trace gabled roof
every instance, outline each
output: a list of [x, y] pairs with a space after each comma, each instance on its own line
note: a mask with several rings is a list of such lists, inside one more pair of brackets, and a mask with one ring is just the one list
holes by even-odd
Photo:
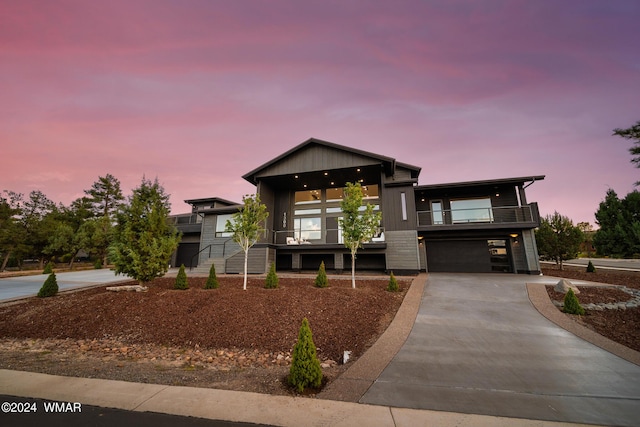
[[515, 185], [527, 183], [527, 182], [532, 183], [536, 181], [544, 180], [545, 175], [539, 175], [535, 176], [531, 176], [508, 178], [485, 180], [472, 181], [448, 183], [436, 184], [422, 185], [415, 187], [415, 191], [440, 189], [449, 188], [455, 188], [481, 186], [502, 185]]
[[[309, 139], [253, 170], [243, 175], [244, 179], [255, 185], [257, 184], [257, 177], [275, 165], [296, 154], [312, 146], [317, 146], [326, 147], [335, 150], [342, 151], [346, 154], [356, 155], [373, 160], [382, 164], [388, 174], [392, 175], [396, 167], [396, 160], [393, 158], [353, 148], [314, 138]], [[416, 175], [420, 172], [421, 168], [403, 163], [402, 166], [412, 170]]]

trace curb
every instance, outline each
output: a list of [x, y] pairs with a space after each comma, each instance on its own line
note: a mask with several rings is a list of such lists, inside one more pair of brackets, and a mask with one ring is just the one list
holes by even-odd
[[527, 283], [527, 290], [530, 301], [539, 313], [558, 326], [572, 333], [582, 339], [630, 362], [640, 366], [640, 352], [636, 351], [609, 339], [577, 323], [561, 312], [553, 304], [550, 299], [543, 283]]

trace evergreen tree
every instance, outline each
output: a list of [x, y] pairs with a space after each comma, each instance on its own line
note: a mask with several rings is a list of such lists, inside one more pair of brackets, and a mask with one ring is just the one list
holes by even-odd
[[49, 274], [53, 273], [54, 267], [55, 267], [53, 262], [51, 261], [49, 261], [45, 266], [45, 267], [42, 274]]
[[319, 267], [317, 275], [315, 281], [315, 286], [317, 287], [324, 288], [328, 286], [328, 279], [326, 274], [325, 265], [323, 261], [322, 261]]
[[180, 290], [184, 290], [188, 289], [188, 283], [187, 276], [185, 270], [184, 264], [182, 264], [179, 269], [179, 271], [176, 277], [176, 281], [174, 287], [176, 289]]
[[387, 287], [387, 291], [392, 292], [398, 292], [399, 290], [398, 284], [393, 272], [391, 272], [389, 282]]
[[595, 214], [596, 222], [599, 226], [593, 238], [593, 243], [599, 255], [617, 257], [633, 257], [640, 253], [640, 192], [636, 191], [627, 194], [625, 198], [621, 200], [613, 189], [609, 189], [604, 200], [600, 204], [598, 210]]
[[215, 266], [216, 265], [212, 264], [209, 271], [209, 275], [207, 280], [205, 284], [205, 289], [216, 289], [220, 286], [219, 285], [218, 279], [216, 273]]
[[265, 288], [270, 289], [276, 289], [278, 286], [278, 277], [276, 273], [275, 264], [273, 261], [270, 266], [270, 269], [266, 277], [265, 286]]
[[38, 293], [37, 296], [42, 298], [47, 297], [55, 296], [58, 292], [59, 289], [57, 283], [56, 275], [52, 272], [45, 281]]
[[110, 255], [115, 266], [115, 274], [124, 274], [138, 281], [141, 285], [163, 275], [167, 272], [171, 255], [177, 248], [180, 238], [179, 234], [174, 225], [169, 222], [169, 196], [165, 194], [157, 179], [153, 183], [143, 178], [141, 185], [134, 190], [128, 205], [124, 207], [119, 214], [113, 243], [110, 248]]
[[586, 269], [586, 272], [591, 273], [595, 273], [596, 271], [596, 269], [592, 262], [593, 261], [589, 261], [588, 265]]
[[362, 188], [360, 183], [347, 183], [344, 192], [344, 196], [341, 203], [341, 209], [344, 216], [338, 220], [342, 229], [342, 233], [344, 244], [351, 252], [351, 257], [352, 287], [355, 288], [355, 260], [358, 249], [362, 247], [363, 243], [370, 241], [379, 228], [382, 217], [380, 212], [374, 212], [374, 205], [367, 203], [363, 212], [361, 209], [363, 198]]
[[319, 360], [317, 359], [316, 348], [312, 336], [312, 332], [307, 319], [304, 318], [299, 331], [298, 340], [293, 349], [292, 360], [288, 381], [291, 386], [295, 387], [299, 392], [303, 392], [305, 388], [311, 387], [316, 388], [320, 387], [322, 382], [322, 372]]
[[[633, 162], [637, 168], [640, 168], [640, 120], [633, 125], [629, 128], [625, 129], [616, 128], [613, 135], [619, 136], [625, 139], [633, 140], [634, 147], [629, 148], [630, 155], [634, 156], [631, 160], [632, 164]], [[635, 183], [636, 186], [640, 185], [640, 181]]]
[[581, 306], [577, 297], [571, 288], [569, 289], [565, 296], [564, 301], [563, 312], [570, 314], [585, 315], [585, 309]]

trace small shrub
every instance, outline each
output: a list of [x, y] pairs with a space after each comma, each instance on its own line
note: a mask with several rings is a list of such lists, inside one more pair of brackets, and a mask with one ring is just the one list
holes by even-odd
[[213, 263], [210, 268], [209, 275], [207, 281], [206, 281], [204, 289], [215, 289], [219, 288], [219, 284], [218, 279], [216, 275], [215, 265]]
[[596, 268], [595, 267], [591, 261], [590, 260], [586, 269], [586, 272], [590, 273], [594, 273], [596, 272]]
[[328, 286], [328, 279], [326, 274], [325, 265], [323, 261], [322, 261], [319, 268], [315, 281], [315, 286], [317, 287], [324, 288]]
[[182, 264], [176, 277], [176, 281], [174, 287], [176, 289], [180, 290], [184, 290], [188, 289], [188, 283], [187, 276], [185, 270], [184, 264]]
[[319, 360], [317, 359], [316, 348], [312, 336], [312, 332], [307, 319], [304, 318], [299, 331], [298, 340], [293, 349], [291, 366], [288, 381], [290, 385], [296, 388], [299, 393], [303, 392], [305, 388], [310, 387], [317, 388], [321, 386], [322, 380], [322, 372]]
[[45, 266], [44, 270], [43, 270], [42, 274], [52, 274], [55, 266], [53, 262], [51, 261], [49, 261]]
[[101, 258], [98, 258], [94, 263], [94, 269], [102, 269], [103, 267], [103, 263]]
[[586, 310], [581, 306], [577, 297], [571, 288], [565, 295], [564, 301], [564, 305], [563, 310], [565, 313], [572, 314], [584, 315]]
[[393, 272], [391, 272], [389, 282], [387, 287], [386, 290], [390, 292], [398, 292], [399, 290], [398, 284]]
[[278, 286], [278, 277], [276, 273], [275, 265], [276, 264], [272, 262], [270, 268], [270, 269], [266, 277], [266, 279], [265, 288], [270, 289], [276, 289]]
[[57, 284], [57, 280], [55, 274], [56, 273], [51, 272], [36, 296], [43, 298], [48, 297], [55, 296], [58, 292], [59, 289]]

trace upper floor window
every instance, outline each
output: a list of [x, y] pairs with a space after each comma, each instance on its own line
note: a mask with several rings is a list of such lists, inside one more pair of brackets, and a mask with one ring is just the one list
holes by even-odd
[[450, 201], [451, 209], [451, 215], [452, 223], [488, 222], [493, 222], [493, 214], [490, 198], [478, 198], [476, 199], [466, 199], [452, 200]]
[[218, 215], [216, 219], [216, 234], [215, 232], [216, 237], [231, 237], [232, 233], [224, 231], [226, 230], [226, 223], [228, 220], [231, 221], [233, 216], [232, 214], [226, 214], [224, 215]]
[[295, 194], [295, 204], [302, 204], [317, 203], [321, 202], [321, 190], [318, 189], [314, 190], [296, 191]]

